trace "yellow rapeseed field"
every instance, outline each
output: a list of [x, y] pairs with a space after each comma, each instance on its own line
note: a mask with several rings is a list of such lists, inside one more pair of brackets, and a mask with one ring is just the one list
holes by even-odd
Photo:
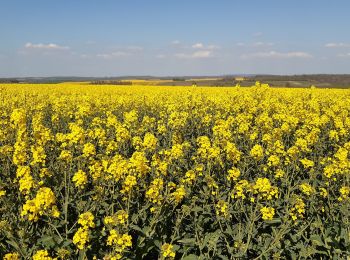
[[15, 84], [0, 84], [0, 258], [7, 259], [177, 259], [255, 259], [346, 258], [350, 251], [350, 90], [272, 88], [260, 83], [248, 88], [234, 87], [221, 88], [197, 87], [112, 86], [66, 83], [45, 85]]

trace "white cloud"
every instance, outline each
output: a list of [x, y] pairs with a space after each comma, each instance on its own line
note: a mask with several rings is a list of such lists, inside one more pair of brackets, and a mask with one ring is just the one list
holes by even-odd
[[179, 45], [181, 42], [179, 40], [175, 40], [170, 43], [173, 45]]
[[248, 54], [244, 54], [240, 57], [243, 59], [258, 58], [312, 58], [312, 55], [308, 53], [304, 52], [283, 52], [285, 53], [273, 51], [268, 51], [270, 52], [260, 52]]
[[276, 44], [272, 42], [268, 42], [256, 41], [257, 42], [249, 43], [239, 42], [235, 44], [236, 46], [241, 47], [268, 47], [273, 46]]
[[71, 49], [67, 46], [61, 46], [57, 44], [52, 43], [46, 44], [38, 43], [40, 44], [34, 44], [29, 42], [25, 44], [25, 48], [27, 49], [31, 49], [48, 50], [68, 50]]
[[129, 56], [131, 55], [131, 53], [120, 51], [116, 51], [118, 52], [115, 52], [107, 54], [97, 54], [96, 57], [106, 59], [111, 59], [120, 57]]
[[211, 57], [212, 53], [212, 52], [207, 50], [205, 51], [197, 51], [192, 54], [192, 57], [195, 58], [206, 58]]
[[80, 54], [80, 58], [84, 59], [88, 59], [93, 57], [92, 56], [88, 54]]
[[193, 45], [192, 44], [192, 48], [196, 49], [200, 49], [204, 48], [204, 45], [201, 43], [197, 43]]
[[155, 58], [162, 59], [166, 58], [166, 55], [162, 54], [159, 54], [155, 56], [157, 57]]
[[204, 58], [208, 58], [213, 57], [212, 54], [212, 52], [208, 50], [199, 50], [201, 51], [196, 51], [190, 54], [181, 53], [175, 54], [175, 57], [180, 58], [191, 59]]
[[217, 49], [220, 49], [220, 47], [216, 45], [209, 45], [205, 48], [211, 50]]
[[347, 53], [343, 54], [339, 54], [337, 55], [338, 57], [347, 58], [349, 57], [350, 59], [350, 53]]
[[201, 49], [210, 50], [219, 49], [219, 46], [215, 45], [205, 45], [202, 43], [195, 43], [197, 44], [193, 44], [191, 47], [194, 49]]
[[258, 41], [260, 42], [254, 42], [252, 45], [256, 47], [269, 46], [273, 46], [274, 44], [275, 43], [267, 42], [268, 43], [264, 42]]
[[338, 43], [327, 43], [325, 46], [325, 47], [330, 48], [345, 48], [350, 47], [350, 44], [346, 43], [341, 43], [342, 42]]

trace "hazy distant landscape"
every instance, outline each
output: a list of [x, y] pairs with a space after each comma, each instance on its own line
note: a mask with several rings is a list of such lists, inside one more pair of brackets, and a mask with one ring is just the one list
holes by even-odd
[[321, 88], [350, 88], [350, 74], [315, 74], [313, 75], [236, 75], [214, 76], [183, 76], [163, 77], [141, 76], [102, 77], [38, 77], [16, 78], [0, 78], [0, 83], [52, 83], [75, 82], [91, 82], [92, 84], [121, 85], [133, 85], [132, 80], [143, 80], [136, 83], [139, 85], [151, 85], [174, 86], [189, 86], [193, 85], [202, 86], [234, 86], [238, 84], [241, 86], [253, 86], [257, 80], [258, 81], [268, 84], [272, 87], [281, 87], [304, 88], [312, 86], [312, 85]]

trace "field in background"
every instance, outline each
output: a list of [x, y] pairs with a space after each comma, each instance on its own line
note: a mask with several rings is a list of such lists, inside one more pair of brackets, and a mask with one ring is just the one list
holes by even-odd
[[313, 85], [322, 88], [350, 88], [350, 75], [316, 74], [318, 75], [245, 75], [206, 77], [164, 77], [138, 76], [101, 78], [85, 77], [62, 77], [16, 78], [8, 78], [0, 79], [0, 83], [48, 83], [52, 84], [57, 83], [72, 82], [89, 82], [93, 84], [124, 85], [149, 85], [182, 86], [190, 86], [194, 85], [201, 86], [234, 86], [239, 83], [242, 86], [249, 86], [254, 85], [256, 81], [264, 82], [272, 87], [282, 87], [303, 88], [307, 88]]
[[350, 250], [350, 90], [309, 88], [305, 89], [272, 88], [265, 84], [257, 83], [250, 87], [198, 87], [143, 86], [139, 80], [137, 85], [114, 86], [94, 85], [84, 82], [56, 84], [0, 84], [0, 258], [68, 259], [143, 259], [230, 259], [234, 257], [272, 259], [323, 258], [346, 258]]

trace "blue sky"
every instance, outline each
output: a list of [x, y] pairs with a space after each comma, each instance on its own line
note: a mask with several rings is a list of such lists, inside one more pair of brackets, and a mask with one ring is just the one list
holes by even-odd
[[0, 0], [0, 77], [37, 76], [96, 76], [151, 75], [159, 76], [190, 75], [261, 74], [350, 73], [350, 20], [349, 15], [350, 1], [340, 0], [297, 0], [293, 1], [271, 0], [210, 0], [143, 0], [51, 0]]

